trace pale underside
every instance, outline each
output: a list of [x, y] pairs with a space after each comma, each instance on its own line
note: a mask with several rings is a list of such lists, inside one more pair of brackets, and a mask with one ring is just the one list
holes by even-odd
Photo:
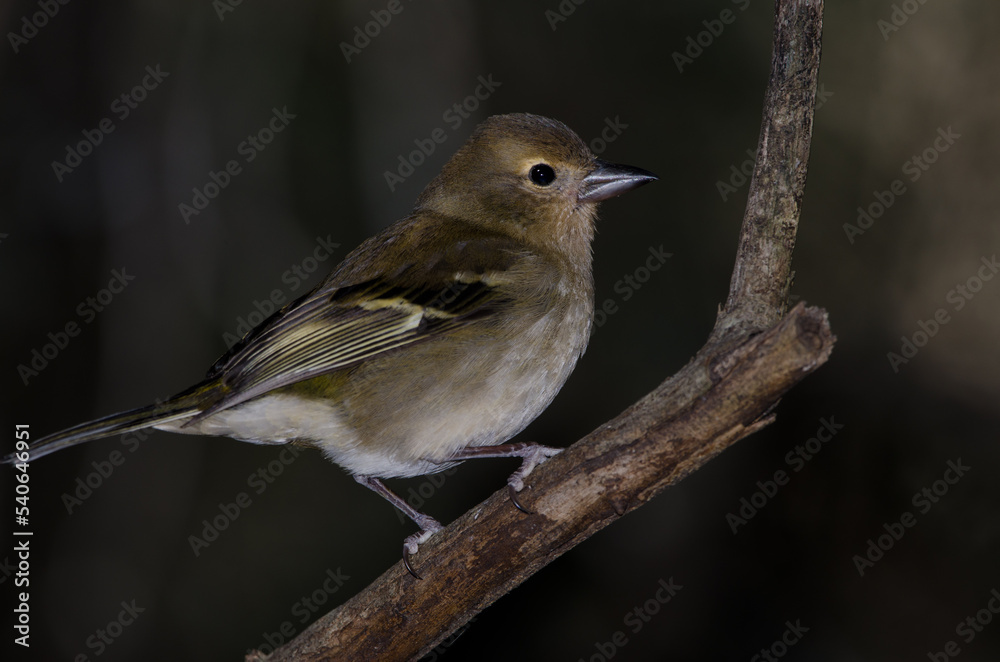
[[[588, 295], [553, 308], [515, 338], [504, 338], [501, 332], [466, 341], [474, 346], [461, 351], [443, 340], [406, 348], [405, 360], [381, 362], [376, 369], [359, 368], [341, 388], [342, 397], [337, 404], [290, 389], [279, 389], [184, 425], [195, 415], [159, 424], [157, 428], [180, 433], [223, 436], [260, 444], [282, 444], [295, 441], [312, 445], [352, 474], [385, 478], [418, 476], [449, 468], [448, 458], [462, 447], [492, 445], [505, 442], [523, 429], [549, 405], [572, 371], [588, 340], [592, 305]], [[421, 356], [440, 368], [432, 375], [415, 376], [409, 366], [422, 364]], [[370, 389], [379, 389], [379, 411], [373, 411], [362, 403], [372, 401]], [[562, 282], [556, 291], [573, 291]]]

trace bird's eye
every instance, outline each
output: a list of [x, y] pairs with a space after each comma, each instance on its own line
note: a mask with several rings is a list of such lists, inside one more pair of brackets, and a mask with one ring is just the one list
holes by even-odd
[[539, 186], [547, 186], [555, 180], [556, 175], [552, 167], [544, 163], [540, 163], [533, 166], [529, 172], [529, 176], [532, 182]]

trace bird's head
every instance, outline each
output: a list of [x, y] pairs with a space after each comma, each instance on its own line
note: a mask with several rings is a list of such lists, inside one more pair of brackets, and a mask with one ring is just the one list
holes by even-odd
[[642, 169], [600, 161], [576, 134], [561, 122], [530, 114], [509, 114], [490, 117], [481, 124], [418, 198], [415, 211], [431, 211], [505, 233], [534, 245], [554, 249], [563, 253], [590, 249], [598, 203], [656, 179], [655, 175]]

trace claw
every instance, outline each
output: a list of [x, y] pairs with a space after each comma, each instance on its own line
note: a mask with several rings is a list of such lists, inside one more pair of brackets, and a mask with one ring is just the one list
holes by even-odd
[[510, 500], [517, 509], [524, 513], [528, 515], [534, 514], [533, 512], [522, 505], [519, 500], [517, 496], [517, 491], [512, 484], [508, 484], [508, 492]]
[[411, 556], [417, 553], [420, 545], [426, 541], [434, 534], [443, 529], [442, 525], [432, 518], [422, 514], [420, 519], [417, 523], [421, 528], [421, 530], [405, 539], [403, 547], [403, 560], [404, 566], [411, 575], [420, 581], [422, 578], [414, 569], [411, 562]]
[[410, 553], [406, 545], [404, 545], [403, 550], [402, 558], [404, 565], [406, 569], [414, 578], [418, 580], [423, 580], [422, 576], [417, 573], [413, 568], [410, 561]]

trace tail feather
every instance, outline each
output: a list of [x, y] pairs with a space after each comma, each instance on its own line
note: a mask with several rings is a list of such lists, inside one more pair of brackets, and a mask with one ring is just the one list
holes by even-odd
[[[28, 449], [28, 462], [33, 461], [57, 451], [91, 441], [150, 427], [189, 416], [201, 410], [205, 404], [205, 390], [211, 390], [197, 387], [163, 402], [111, 415], [92, 421], [80, 424], [50, 435], [35, 440]], [[0, 463], [13, 464], [19, 461], [15, 454], [11, 454], [1, 459]]]

